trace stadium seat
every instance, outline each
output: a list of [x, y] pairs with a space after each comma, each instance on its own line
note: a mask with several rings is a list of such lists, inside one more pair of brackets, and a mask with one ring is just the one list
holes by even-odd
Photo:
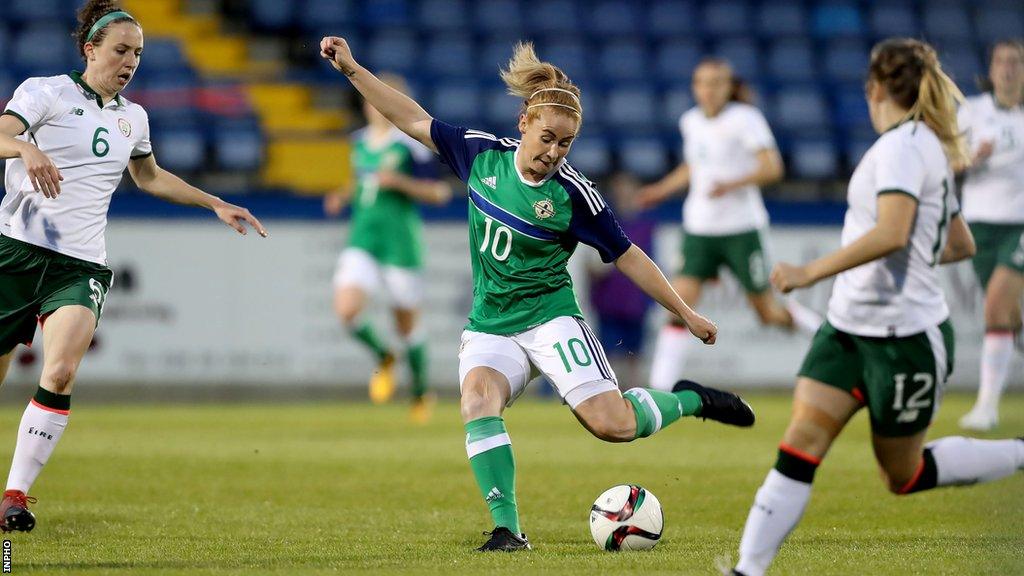
[[256, 170], [261, 166], [263, 159], [263, 139], [258, 129], [241, 127], [235, 128], [225, 127], [216, 131], [213, 138], [214, 156], [218, 167], [227, 170], [245, 171]]
[[429, 109], [432, 115], [448, 123], [472, 127], [478, 126], [483, 120], [479, 114], [482, 109], [482, 99], [479, 87], [473, 83], [453, 83], [437, 84], [431, 100], [432, 104]]
[[[560, 35], [554, 37], [551, 41], [542, 43], [538, 48], [541, 58], [557, 65], [574, 81], [585, 81], [595, 74], [594, 66], [596, 58], [593, 54], [593, 51], [582, 38]], [[506, 62], [511, 55], [511, 50], [503, 62]]]
[[649, 78], [648, 63], [650, 59], [643, 45], [639, 42], [627, 41], [613, 41], [602, 46], [599, 55], [600, 69], [605, 78], [622, 82], [629, 82], [642, 81]]
[[750, 28], [750, 8], [746, 2], [739, 0], [721, 0], [716, 2], [710, 2], [704, 5], [703, 18], [703, 32], [711, 37], [747, 34]]
[[844, 153], [846, 157], [847, 163], [851, 170], [859, 163], [868, 149], [874, 144], [876, 137], [865, 132], [860, 134], [854, 134], [849, 137], [844, 144]]
[[657, 123], [657, 114], [658, 102], [652, 90], [634, 85], [626, 85], [626, 86], [609, 90], [604, 115], [605, 121], [611, 126], [618, 130], [627, 132], [644, 131], [654, 127]]
[[362, 12], [360, 22], [370, 26], [386, 27], [393, 26], [406, 26], [411, 24], [409, 3], [405, 0], [375, 0], [371, 2], [361, 2]]
[[832, 178], [837, 174], [839, 167], [838, 157], [832, 143], [823, 139], [802, 139], [794, 142], [791, 147], [789, 166], [796, 175], [806, 178]]
[[418, 69], [418, 55], [421, 48], [415, 37], [410, 31], [392, 30], [384, 31], [369, 36], [370, 40], [367, 49], [367, 58], [372, 70], [378, 71], [387, 70], [403, 73], [409, 73]]
[[518, 34], [523, 27], [522, 17], [519, 3], [515, 0], [489, 0], [485, 2], [473, 2], [474, 10], [473, 14], [475, 31], [484, 34], [502, 33], [509, 34]]
[[3, 21], [19, 25], [30, 24], [47, 24], [60, 25], [73, 20], [77, 6], [69, 9], [62, 0], [6, 0], [4, 10]]
[[181, 46], [177, 40], [162, 38], [155, 38], [145, 41], [144, 55], [142, 60], [145, 64], [146, 68], [153, 67], [164, 73], [172, 73], [187, 72], [191, 70], [191, 66], [181, 49]]
[[871, 29], [874, 35], [879, 38], [894, 37], [911, 37], [918, 36], [922, 29], [911, 4], [904, 4], [876, 3], [871, 8], [870, 19]]
[[152, 138], [154, 151], [158, 154], [161, 166], [172, 172], [195, 172], [205, 167], [206, 152], [204, 139], [200, 131], [194, 130], [171, 129], [152, 133]]
[[419, 5], [417, 23], [427, 29], [435, 31], [451, 31], [464, 32], [470, 29], [468, 18], [468, 8], [463, 0], [422, 0]]
[[[47, 25], [36, 25], [27, 28], [19, 33], [13, 41], [10, 56], [10, 61], [16, 64], [19, 69], [24, 71], [26, 76], [52, 75], [65, 73], [75, 65], [71, 51], [73, 43], [68, 41], [68, 32], [64, 28]], [[45, 50], [39, 48], [45, 46], [53, 48]]]
[[620, 144], [618, 152], [623, 169], [643, 179], [652, 179], [664, 175], [669, 169], [669, 160], [661, 140], [653, 138], [635, 138], [625, 140]]
[[289, 28], [295, 21], [297, 14], [296, 3], [290, 2], [281, 2], [277, 0], [252, 0], [249, 5], [249, 20], [256, 29], [263, 30], [283, 30]]
[[835, 123], [842, 128], [862, 128], [871, 126], [863, 82], [839, 85], [834, 89], [832, 99], [832, 110]]
[[954, 81], [965, 91], [970, 91], [978, 77], [984, 75], [986, 71], [985, 63], [981, 55], [974, 49], [972, 44], [952, 45], [940, 51], [940, 60], [943, 67]]
[[950, 40], [965, 42], [971, 40], [973, 36], [971, 21], [965, 8], [957, 6], [937, 6], [923, 12], [923, 24], [926, 39], [932, 42], [940, 42]]
[[863, 22], [857, 6], [851, 2], [828, 2], [815, 7], [812, 16], [812, 33], [819, 38], [830, 38], [838, 36], [859, 36], [863, 31]]
[[594, 179], [606, 176], [613, 164], [611, 153], [607, 140], [604, 136], [587, 131], [582, 134], [573, 144], [568, 160], [576, 169], [589, 179]]
[[689, 37], [695, 30], [695, 10], [692, 2], [685, 0], [656, 0], [648, 7], [647, 18], [647, 31], [655, 37], [660, 38], [676, 37], [680, 39]]
[[530, 5], [529, 14], [530, 29], [540, 33], [553, 34], [577, 34], [585, 32], [580, 26], [581, 22], [576, 4], [570, 0], [551, 0]]
[[484, 98], [485, 120], [488, 125], [512, 125], [515, 121], [522, 107], [523, 100], [514, 96], [508, 94], [504, 88], [493, 88], [486, 91]]
[[500, 67], [504, 67], [512, 56], [515, 43], [521, 39], [517, 36], [505, 36], [497, 35], [488, 38], [485, 44], [477, 47], [475, 58], [478, 73], [485, 78], [495, 78]]
[[837, 40], [827, 45], [824, 54], [824, 70], [826, 75], [830, 80], [843, 82], [862, 81], [866, 79], [868, 66], [870, 58], [870, 49], [860, 41], [852, 40]]
[[758, 32], [763, 36], [772, 37], [789, 36], [793, 37], [804, 36], [807, 32], [808, 27], [806, 14], [801, 3], [788, 1], [790, 2], [767, 2], [761, 5], [756, 22]]
[[422, 71], [430, 76], [465, 77], [475, 76], [475, 54], [472, 39], [467, 36], [458, 35], [447, 33], [441, 33], [429, 42], [423, 54], [423, 59], [421, 63]]
[[988, 11], [979, 11], [976, 20], [978, 32], [978, 38], [988, 46], [998, 40], [1010, 38], [1024, 38], [1024, 6], [1018, 3], [1016, 10], [1007, 8]]
[[812, 48], [806, 40], [798, 40], [792, 39], [776, 42], [770, 49], [768, 59], [768, 72], [775, 79], [786, 82], [795, 81], [812, 81], [817, 77], [816, 68]]
[[682, 81], [688, 81], [692, 76], [693, 72], [703, 55], [700, 45], [692, 41], [679, 40], [663, 42], [656, 50], [655, 57], [655, 66], [658, 79], [663, 82], [674, 83]]
[[[299, 12], [298, 17], [300, 26], [307, 31], [318, 31], [325, 32], [331, 29], [340, 28], [350, 28], [362, 23], [358, 4], [353, 0], [306, 0]], [[281, 4], [289, 4], [289, 2], [281, 2]]]
[[729, 61], [735, 73], [741, 78], [749, 81], [759, 78], [762, 72], [760, 60], [760, 52], [755, 41], [743, 38], [735, 38], [719, 42], [714, 51], [715, 55]]
[[618, 36], [626, 36], [634, 38], [643, 34], [641, 27], [641, 13], [639, 4], [628, 0], [603, 0], [589, 8], [587, 16], [589, 21], [588, 32], [599, 38]]
[[661, 109], [663, 113], [661, 124], [663, 131], [672, 135], [677, 142], [671, 147], [675, 148], [678, 147], [679, 131], [679, 123], [681, 116], [695, 105], [689, 85], [680, 85], [670, 88], [665, 91], [662, 101]]
[[778, 92], [774, 100], [774, 123], [784, 129], [791, 130], [822, 129], [829, 124], [828, 109], [823, 96], [816, 90], [804, 88], [784, 88]]

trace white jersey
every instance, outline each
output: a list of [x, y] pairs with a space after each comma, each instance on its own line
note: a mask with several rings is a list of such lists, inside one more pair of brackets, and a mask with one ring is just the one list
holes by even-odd
[[828, 321], [839, 330], [860, 336], [877, 337], [902, 337], [917, 334], [946, 320], [950, 314], [940, 283], [937, 266], [948, 237], [949, 221], [959, 210], [954, 188], [952, 172], [938, 137], [922, 122], [906, 122], [882, 134], [866, 153], [854, 172], [848, 186], [848, 204], [842, 235], [842, 246], [848, 246], [876, 226], [878, 197], [886, 193], [904, 193], [918, 200], [917, 211], [908, 246], [887, 256], [867, 263], [839, 274], [834, 285], [828, 311]]
[[21, 158], [7, 159], [5, 182], [6, 194], [0, 204], [0, 234], [90, 262], [105, 265], [106, 253], [104, 236], [109, 203], [131, 158], [146, 156], [151, 153], [148, 118], [142, 107], [118, 96], [102, 107], [98, 96], [74, 72], [69, 75], [29, 78], [17, 88], [4, 113], [13, 115], [25, 124], [26, 130], [18, 139], [33, 143], [53, 161], [63, 177], [60, 195], [54, 200], [34, 191]]
[[967, 99], [958, 112], [959, 128], [966, 133], [970, 150], [973, 154], [983, 142], [990, 141], [993, 145], [992, 155], [976, 168], [968, 170], [963, 186], [963, 215], [968, 222], [1024, 224], [1024, 105], [1008, 108], [1000, 106], [990, 92]]
[[741, 233], [764, 228], [768, 223], [768, 214], [757, 186], [748, 185], [716, 198], [711, 197], [711, 192], [717, 183], [740, 179], [754, 172], [758, 165], [757, 156], [760, 151], [777, 147], [773, 135], [762, 113], [755, 107], [741, 103], [729, 103], [714, 117], [708, 118], [698, 106], [681, 115], [680, 124], [683, 140], [683, 153], [690, 172], [689, 192], [683, 207], [683, 226], [687, 233], [716, 236]]

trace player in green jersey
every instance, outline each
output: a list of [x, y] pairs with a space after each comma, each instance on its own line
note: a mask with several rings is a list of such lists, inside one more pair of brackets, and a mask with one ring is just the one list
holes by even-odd
[[126, 168], [140, 189], [168, 201], [207, 208], [240, 233], [246, 234], [245, 222], [266, 237], [265, 229], [248, 211], [195, 188], [158, 166], [150, 143], [148, 118], [141, 106], [120, 96], [138, 68], [143, 50], [142, 26], [110, 0], [89, 0], [80, 11], [76, 40], [86, 71], [24, 80], [0, 116], [0, 158], [6, 159], [5, 192], [0, 211], [0, 382], [6, 374], [16, 344], [32, 342], [37, 322], [42, 325], [43, 365], [39, 386], [22, 416], [4, 498], [0, 504], [0, 531], [30, 531], [36, 523], [27, 494], [58, 443], [69, 420], [70, 400], [77, 370], [93, 338], [114, 273], [106, 266], [105, 229], [109, 204]]
[[[433, 402], [427, 391], [427, 358], [426, 345], [418, 320], [422, 291], [420, 272], [422, 265], [422, 232], [417, 203], [443, 204], [451, 197], [450, 186], [438, 177], [437, 164], [431, 151], [396, 128], [372, 106], [364, 102], [363, 109], [368, 125], [353, 135], [354, 145], [352, 160], [355, 177], [354, 186], [343, 188], [325, 197], [325, 212], [335, 216], [351, 200], [352, 214], [348, 246], [340, 256], [334, 280], [334, 310], [349, 332], [377, 356], [379, 367], [370, 380], [369, 395], [374, 403], [389, 401], [395, 389], [394, 374], [395, 355], [385, 344], [362, 314], [369, 297], [380, 290], [381, 284], [391, 300], [396, 329], [404, 344], [412, 378], [412, 420], [422, 423], [428, 420]], [[394, 75], [380, 75], [383, 81], [397, 90], [408, 93], [404, 79]]]
[[683, 322], [694, 336], [713, 345], [718, 328], [685, 304], [649, 257], [626, 238], [595, 186], [564, 160], [583, 122], [579, 90], [559, 68], [538, 60], [530, 43], [518, 44], [506, 70], [500, 74], [511, 94], [524, 98], [517, 125], [523, 139], [500, 138], [484, 132], [452, 126], [431, 117], [417, 103], [385, 84], [356, 62], [344, 38], [326, 37], [321, 41], [321, 55], [346, 76], [358, 91], [397, 127], [438, 153], [468, 187], [470, 250], [475, 297], [460, 349], [461, 409], [466, 431], [466, 449], [478, 486], [496, 525], [480, 551], [529, 549], [529, 542], [521, 532], [515, 493], [515, 464], [502, 413], [523, 392], [534, 371], [545, 374], [585, 428], [598, 438], [611, 442], [626, 442], [651, 435], [687, 415], [743, 426], [753, 425], [754, 413], [738, 396], [681, 380], [671, 392], [634, 388], [622, 394], [600, 344], [582, 318], [566, 264], [580, 241], [589, 245]]

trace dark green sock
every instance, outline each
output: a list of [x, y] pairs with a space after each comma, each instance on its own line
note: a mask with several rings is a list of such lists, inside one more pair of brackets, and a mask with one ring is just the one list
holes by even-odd
[[515, 463], [510, 441], [501, 417], [484, 417], [465, 423], [467, 452], [474, 475], [481, 493], [490, 510], [495, 526], [508, 528], [515, 534], [521, 533], [515, 494]]
[[372, 326], [369, 322], [364, 322], [359, 326], [350, 330], [350, 333], [374, 352], [377, 356], [378, 360], [382, 360], [391, 353], [386, 346], [376, 333]]
[[427, 391], [428, 384], [426, 344], [421, 342], [409, 346], [407, 353], [412, 379], [412, 395], [416, 398], [422, 397]]
[[674, 393], [645, 388], [632, 388], [622, 395], [632, 404], [636, 417], [637, 425], [636, 438], [647, 437], [670, 425], [681, 417], [694, 415], [700, 412], [702, 405], [699, 395], [695, 392], [688, 390]]

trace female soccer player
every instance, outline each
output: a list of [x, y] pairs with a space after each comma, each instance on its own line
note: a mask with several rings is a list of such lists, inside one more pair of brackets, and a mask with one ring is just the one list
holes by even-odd
[[[648, 206], [659, 203], [689, 185], [690, 190], [684, 205], [682, 267], [673, 285], [684, 301], [696, 306], [705, 282], [718, 277], [722, 265], [734, 274], [746, 292], [748, 300], [762, 323], [791, 329], [798, 328], [812, 335], [823, 321], [817, 314], [791, 300], [782, 305], [772, 294], [768, 280], [769, 267], [762, 238], [768, 226], [768, 216], [759, 187], [779, 181], [783, 177], [784, 167], [771, 131], [762, 113], [750, 104], [748, 90], [734, 75], [729, 62], [712, 57], [701, 62], [695, 70], [692, 89], [697, 105], [680, 118], [685, 161], [661, 180], [641, 189], [641, 202]], [[668, 390], [684, 371], [686, 360], [692, 349], [692, 342], [675, 319], [671, 319], [659, 332], [650, 377], [651, 387]]]
[[963, 213], [977, 242], [978, 251], [973, 260], [974, 269], [985, 292], [985, 334], [982, 346], [979, 394], [973, 409], [960, 420], [960, 426], [969, 430], [988, 431], [997, 425], [999, 399], [1008, 377], [1013, 353], [1014, 334], [1020, 335], [1022, 325], [1021, 300], [1024, 295], [1024, 41], [1004, 41], [994, 45], [991, 55], [988, 92], [971, 98], [959, 109], [960, 128], [966, 131], [972, 153], [971, 166], [967, 171], [963, 189]]
[[241, 234], [246, 234], [245, 221], [264, 237], [264, 227], [249, 212], [196, 189], [158, 166], [151, 149], [146, 111], [119, 95], [136, 72], [144, 46], [141, 25], [110, 0], [91, 0], [80, 10], [76, 41], [86, 63], [85, 72], [28, 79], [18, 87], [0, 119], [0, 157], [7, 158], [5, 178], [6, 194], [0, 206], [0, 381], [6, 373], [15, 345], [32, 341], [37, 319], [43, 327], [44, 359], [40, 384], [21, 420], [12, 464], [0, 510], [0, 530], [30, 531], [36, 523], [26, 495], [59, 440], [68, 422], [71, 394], [77, 368], [92, 339], [113, 275], [106, 263], [104, 235], [108, 205], [126, 167], [139, 188], [168, 201], [205, 207]]
[[698, 338], [713, 345], [718, 328], [682, 301], [652, 261], [626, 238], [596, 188], [564, 160], [583, 122], [579, 90], [559, 68], [537, 59], [531, 43], [517, 45], [507, 68], [500, 74], [511, 93], [525, 100], [517, 124], [523, 140], [501, 138], [476, 130], [455, 127], [435, 119], [412, 100], [382, 82], [356, 62], [345, 40], [328, 36], [321, 41], [321, 55], [346, 76], [366, 100], [400, 129], [437, 152], [468, 186], [471, 259], [475, 297], [460, 349], [461, 408], [466, 430], [466, 448], [477, 483], [496, 525], [480, 551], [528, 549], [529, 543], [521, 531], [515, 495], [515, 467], [510, 439], [500, 414], [524, 391], [533, 367], [546, 375], [583, 425], [599, 439], [618, 443], [649, 436], [687, 414], [743, 426], [753, 425], [754, 413], [739, 397], [683, 380], [671, 392], [635, 388], [622, 395], [598, 341], [581, 317], [566, 263], [580, 241], [590, 245], [675, 315]]
[[[419, 272], [422, 266], [422, 234], [417, 202], [440, 204], [447, 202], [451, 195], [450, 186], [438, 177], [437, 165], [431, 151], [396, 128], [372, 106], [364, 102], [363, 108], [368, 126], [354, 134], [352, 161], [355, 183], [348, 247], [341, 254], [334, 280], [334, 305], [336, 313], [352, 335], [369, 348], [377, 357], [380, 366], [370, 381], [370, 399], [376, 403], [387, 402], [394, 392], [394, 355], [375, 332], [370, 322], [360, 318], [368, 297], [376, 293], [382, 283], [391, 300], [398, 334], [404, 341], [412, 378], [412, 418], [419, 423], [428, 420], [432, 403], [427, 395], [427, 354], [422, 332], [418, 325], [422, 288]], [[325, 212], [336, 216], [352, 194], [347, 187], [325, 197]], [[381, 79], [390, 86], [404, 93], [408, 92], [403, 78], [382, 74]]]
[[985, 441], [949, 436], [924, 445], [926, 432], [937, 410], [943, 387], [953, 366], [953, 331], [938, 276], [938, 265], [968, 258], [975, 252], [972, 236], [958, 209], [951, 168], [967, 158], [957, 127], [954, 98], [963, 98], [941, 68], [934, 49], [918, 40], [892, 39], [877, 44], [871, 54], [866, 91], [872, 125], [880, 135], [851, 176], [841, 248], [802, 267], [779, 263], [770, 276], [774, 286], [785, 293], [837, 275], [826, 321], [817, 334], [798, 374], [791, 420], [779, 448], [777, 462], [758, 491], [746, 522], [734, 575], [762, 576], [789, 532], [795, 527], [807, 505], [815, 472], [832, 443], [856, 411], [868, 406], [874, 452], [888, 488], [895, 494], [907, 494], [943, 486], [989, 481], [1008, 476], [1024, 466], [1024, 441], [1018, 439]]

